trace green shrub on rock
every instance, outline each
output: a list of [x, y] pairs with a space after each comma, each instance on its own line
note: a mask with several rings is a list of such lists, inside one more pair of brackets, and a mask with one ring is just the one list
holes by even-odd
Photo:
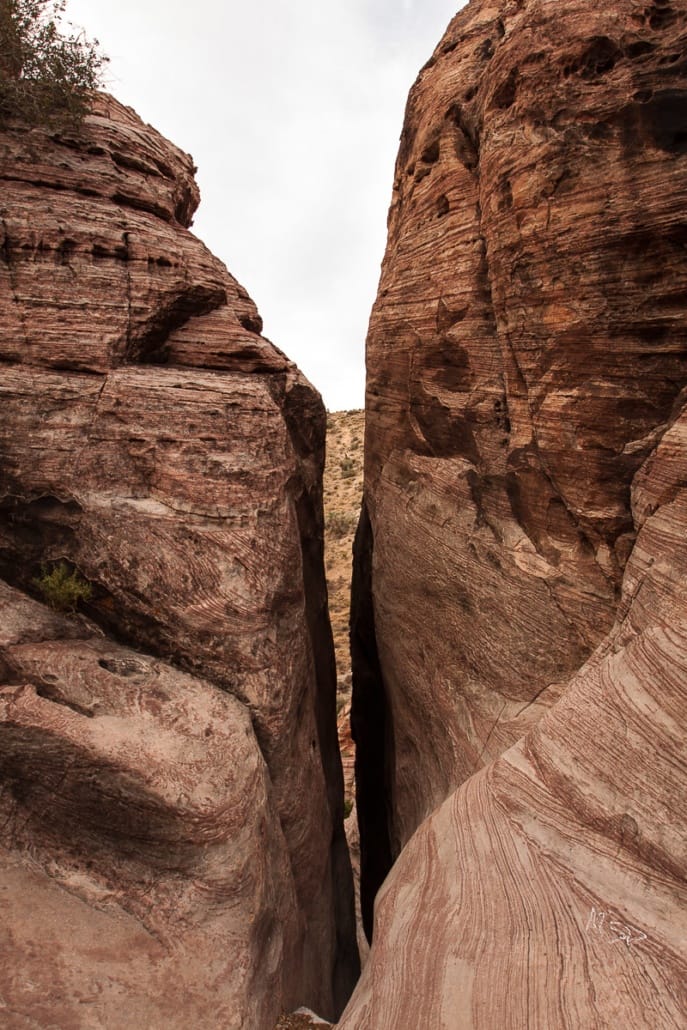
[[65, 561], [61, 561], [50, 570], [44, 567], [41, 576], [35, 579], [33, 583], [47, 604], [58, 611], [75, 611], [80, 601], [89, 601], [92, 596], [92, 586], [79, 573], [77, 569], [71, 570]]
[[92, 94], [100, 84], [103, 65], [108, 60], [98, 51], [98, 40], [89, 41], [82, 32], [61, 32], [60, 22], [67, 0], [0, 0], [0, 124], [11, 119], [18, 119], [30, 125], [50, 124], [58, 126], [77, 125], [86, 113]]

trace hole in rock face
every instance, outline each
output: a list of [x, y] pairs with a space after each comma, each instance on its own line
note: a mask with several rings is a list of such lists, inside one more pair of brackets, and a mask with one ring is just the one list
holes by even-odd
[[435, 163], [439, 159], [440, 153], [440, 142], [438, 136], [427, 144], [421, 155], [421, 159], [424, 163], [429, 164]]
[[677, 16], [665, 0], [654, 0], [654, 4], [646, 10], [646, 16], [649, 26], [655, 30], [661, 30], [667, 28], [675, 21]]
[[144, 324], [138, 327], [132, 332], [124, 359], [125, 363], [164, 365], [168, 360], [168, 339], [171, 333], [182, 326], [193, 317], [209, 313], [226, 303], [226, 293], [222, 288], [202, 285], [194, 285], [183, 290], [169, 302], [160, 306]]
[[611, 71], [619, 59], [623, 56], [623, 52], [614, 41], [605, 36], [600, 36], [594, 38], [586, 49], [580, 54], [573, 54], [563, 68], [563, 73], [566, 78], [578, 74], [583, 80], [592, 82]]
[[148, 670], [146, 666], [132, 659], [113, 658], [107, 659], [102, 658], [98, 662], [98, 666], [115, 675], [127, 678], [132, 676], [145, 674]]
[[260, 334], [263, 328], [262, 318], [259, 316], [244, 315], [239, 317], [239, 322], [243, 328], [253, 333]]
[[57, 676], [44, 675], [42, 679], [46, 682], [39, 683], [36, 687], [36, 692], [38, 696], [53, 703], [69, 709], [82, 716], [89, 718], [93, 718], [95, 713], [91, 710], [83, 705], [71, 699], [64, 697], [57, 686], [50, 685], [58, 680]]
[[447, 196], [442, 194], [437, 201], [437, 217], [440, 218], [444, 216], [448, 213], [449, 209], [449, 202]]
[[59, 263], [64, 264], [68, 264], [71, 256], [75, 252], [77, 245], [75, 241], [70, 239], [64, 239], [62, 241], [57, 249], [57, 255]]
[[504, 110], [512, 106], [516, 98], [518, 78], [518, 68], [512, 69], [507, 78], [497, 89], [493, 95], [492, 106]]
[[479, 161], [478, 140], [476, 133], [465, 116], [459, 103], [453, 103], [446, 112], [445, 119], [450, 125], [453, 135], [455, 154], [461, 162], [469, 171], [473, 171], [477, 166]]
[[621, 50], [612, 40], [605, 36], [595, 38], [579, 60], [578, 65], [580, 74], [583, 79], [588, 80], [601, 76], [611, 71], [622, 54]]
[[677, 154], [687, 153], [687, 90], [666, 90], [656, 95], [643, 106], [642, 112], [655, 145], [662, 150]]
[[493, 56], [494, 50], [492, 39], [485, 39], [475, 52], [477, 56], [484, 60], [488, 60]]
[[498, 206], [499, 210], [509, 210], [513, 205], [513, 199], [512, 188], [510, 182], [506, 177], [498, 185], [498, 191], [499, 195]]
[[647, 41], [641, 40], [629, 45], [626, 49], [627, 56], [632, 60], [640, 58], [652, 52], [655, 48], [654, 44]]

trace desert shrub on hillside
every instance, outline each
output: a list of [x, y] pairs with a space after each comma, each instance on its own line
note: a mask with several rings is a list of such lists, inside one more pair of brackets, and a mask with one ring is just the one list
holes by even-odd
[[359, 468], [358, 463], [347, 454], [340, 462], [341, 478], [351, 478], [355, 475]]
[[325, 522], [325, 529], [333, 538], [338, 539], [342, 538], [355, 531], [358, 515], [337, 511], [328, 512]]

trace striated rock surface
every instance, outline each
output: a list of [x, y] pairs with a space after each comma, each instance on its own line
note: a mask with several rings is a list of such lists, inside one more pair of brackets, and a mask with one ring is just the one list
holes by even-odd
[[178, 1026], [182, 1017], [199, 1026], [271, 1026], [275, 1001], [284, 991], [283, 977], [297, 977], [299, 931], [294, 883], [271, 795], [269, 778], [246, 707], [226, 693], [159, 660], [105, 640], [96, 627], [59, 617], [9, 587], [0, 586], [0, 658], [4, 680], [0, 690], [0, 884], [1, 935], [0, 1020], [7, 1027], [52, 1026]]
[[[365, 507], [357, 535], [353, 600], [353, 718], [362, 852], [363, 909], [369, 933], [375, 892], [395, 858], [421, 822], [461, 784], [513, 746], [566, 691], [566, 706], [592, 689], [587, 678], [565, 687], [615, 625], [627, 558], [637, 550], [630, 489], [656, 448], [687, 378], [685, 220], [687, 201], [687, 8], [683, 0], [553, 3], [546, 0], [473, 0], [455, 19], [411, 91], [397, 164], [387, 248], [367, 346]], [[439, 860], [444, 878], [459, 877], [454, 889], [484, 893], [483, 912], [465, 894], [457, 921], [440, 930], [460, 942], [468, 911], [489, 948], [500, 937], [506, 962], [510, 929], [490, 911], [493, 858], [478, 849], [496, 849], [500, 828], [485, 834], [465, 826], [458, 851], [447, 837]], [[491, 801], [482, 817], [476, 795], [501, 778], [504, 798], [511, 792], [514, 758], [491, 767], [442, 809], [445, 826], [461, 804], [471, 824], [492, 818]], [[599, 728], [588, 717], [568, 743], [590, 753]], [[501, 1014], [501, 1022], [483, 1018], [476, 1026], [553, 1026]], [[418, 893], [430, 922], [450, 899]], [[677, 679], [667, 654], [657, 656], [656, 681]], [[619, 759], [611, 749], [600, 754], [611, 783]], [[387, 888], [380, 918], [389, 924], [394, 888]], [[493, 983], [505, 984], [495, 959], [485, 966]], [[515, 877], [502, 898], [519, 897], [521, 884]], [[415, 875], [426, 843], [413, 843]], [[413, 946], [435, 960], [421, 933]], [[366, 983], [381, 975], [379, 953]], [[381, 1015], [366, 1026], [396, 1026]], [[586, 860], [595, 849], [583, 838]], [[429, 826], [419, 840], [435, 840]], [[659, 546], [660, 561], [674, 560]]]
[[[322, 557], [321, 482], [325, 418], [319, 397], [294, 366], [260, 334], [261, 319], [243, 288], [187, 229], [198, 199], [191, 160], [111, 98], [101, 97], [79, 134], [27, 133], [17, 126], [0, 136], [2, 251], [0, 257], [0, 576], [12, 587], [2, 587], [0, 766], [3, 807], [0, 942], [3, 970], [2, 1004], [23, 1025], [92, 1026], [273, 1027], [280, 1012], [304, 1004], [333, 1017], [347, 998], [356, 970], [351, 882], [342, 823], [342, 777], [336, 741], [335, 676]], [[37, 596], [36, 579], [62, 559], [91, 584], [88, 625], [54, 617], [25, 594]]]
[[398, 1027], [527, 1028], [646, 1026], [675, 1030], [687, 1024], [687, 835], [687, 747], [685, 736], [687, 697], [687, 405], [683, 407], [634, 478], [632, 497], [637, 538], [626, 571], [615, 627], [567, 688], [563, 697], [522, 740], [456, 790], [412, 837], [377, 897], [373, 948], [361, 981], [339, 1026], [343, 1030], [391, 1030]]

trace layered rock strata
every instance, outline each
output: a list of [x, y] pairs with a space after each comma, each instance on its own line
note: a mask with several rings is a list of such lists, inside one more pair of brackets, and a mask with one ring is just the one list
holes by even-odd
[[[637, 537], [629, 496], [639, 470], [654, 452], [687, 378], [685, 233], [687, 137], [687, 8], [682, 0], [649, 4], [621, 0], [599, 7], [583, 0], [472, 1], [455, 19], [410, 93], [396, 170], [387, 248], [367, 345], [365, 508], [357, 537], [353, 607], [354, 725], [365, 919], [371, 929], [373, 897], [391, 863], [423, 820], [461, 784], [517, 742], [566, 691], [568, 682], [610, 632], [616, 619], [624, 571]], [[499, 928], [477, 923], [490, 940]]]
[[[273, 1026], [280, 1011], [306, 1004], [332, 1017], [348, 995], [356, 969], [350, 870], [342, 827], [342, 779], [336, 739], [335, 676], [322, 558], [321, 482], [325, 418], [319, 397], [294, 366], [260, 334], [261, 320], [247, 293], [187, 229], [198, 199], [191, 160], [111, 98], [102, 97], [78, 134], [9, 129], [0, 136], [2, 246], [0, 266], [3, 317], [0, 332], [0, 574], [13, 589], [3, 588], [2, 718], [0, 736], [4, 820], [2, 832], [2, 944], [5, 1005], [28, 1023], [49, 1012], [24, 985], [45, 982], [57, 1025]], [[39, 580], [60, 560], [91, 585], [87, 625], [56, 620], [24, 595], [40, 598]], [[40, 899], [27, 923], [25, 912], [29, 890]], [[114, 941], [98, 950], [109, 925]], [[55, 948], [37, 948], [42, 932]], [[76, 991], [75, 969], [85, 971]]]
[[684, 404], [634, 478], [631, 505], [638, 534], [626, 570], [615, 626], [548, 713], [519, 742], [461, 786], [421, 826], [402, 853], [376, 899], [374, 944], [360, 983], [339, 1025], [342, 1030], [392, 1030], [403, 1027], [478, 1029], [643, 1026], [674, 1030], [687, 1024], [687, 846], [687, 747], [684, 740], [687, 698], [687, 408]]

